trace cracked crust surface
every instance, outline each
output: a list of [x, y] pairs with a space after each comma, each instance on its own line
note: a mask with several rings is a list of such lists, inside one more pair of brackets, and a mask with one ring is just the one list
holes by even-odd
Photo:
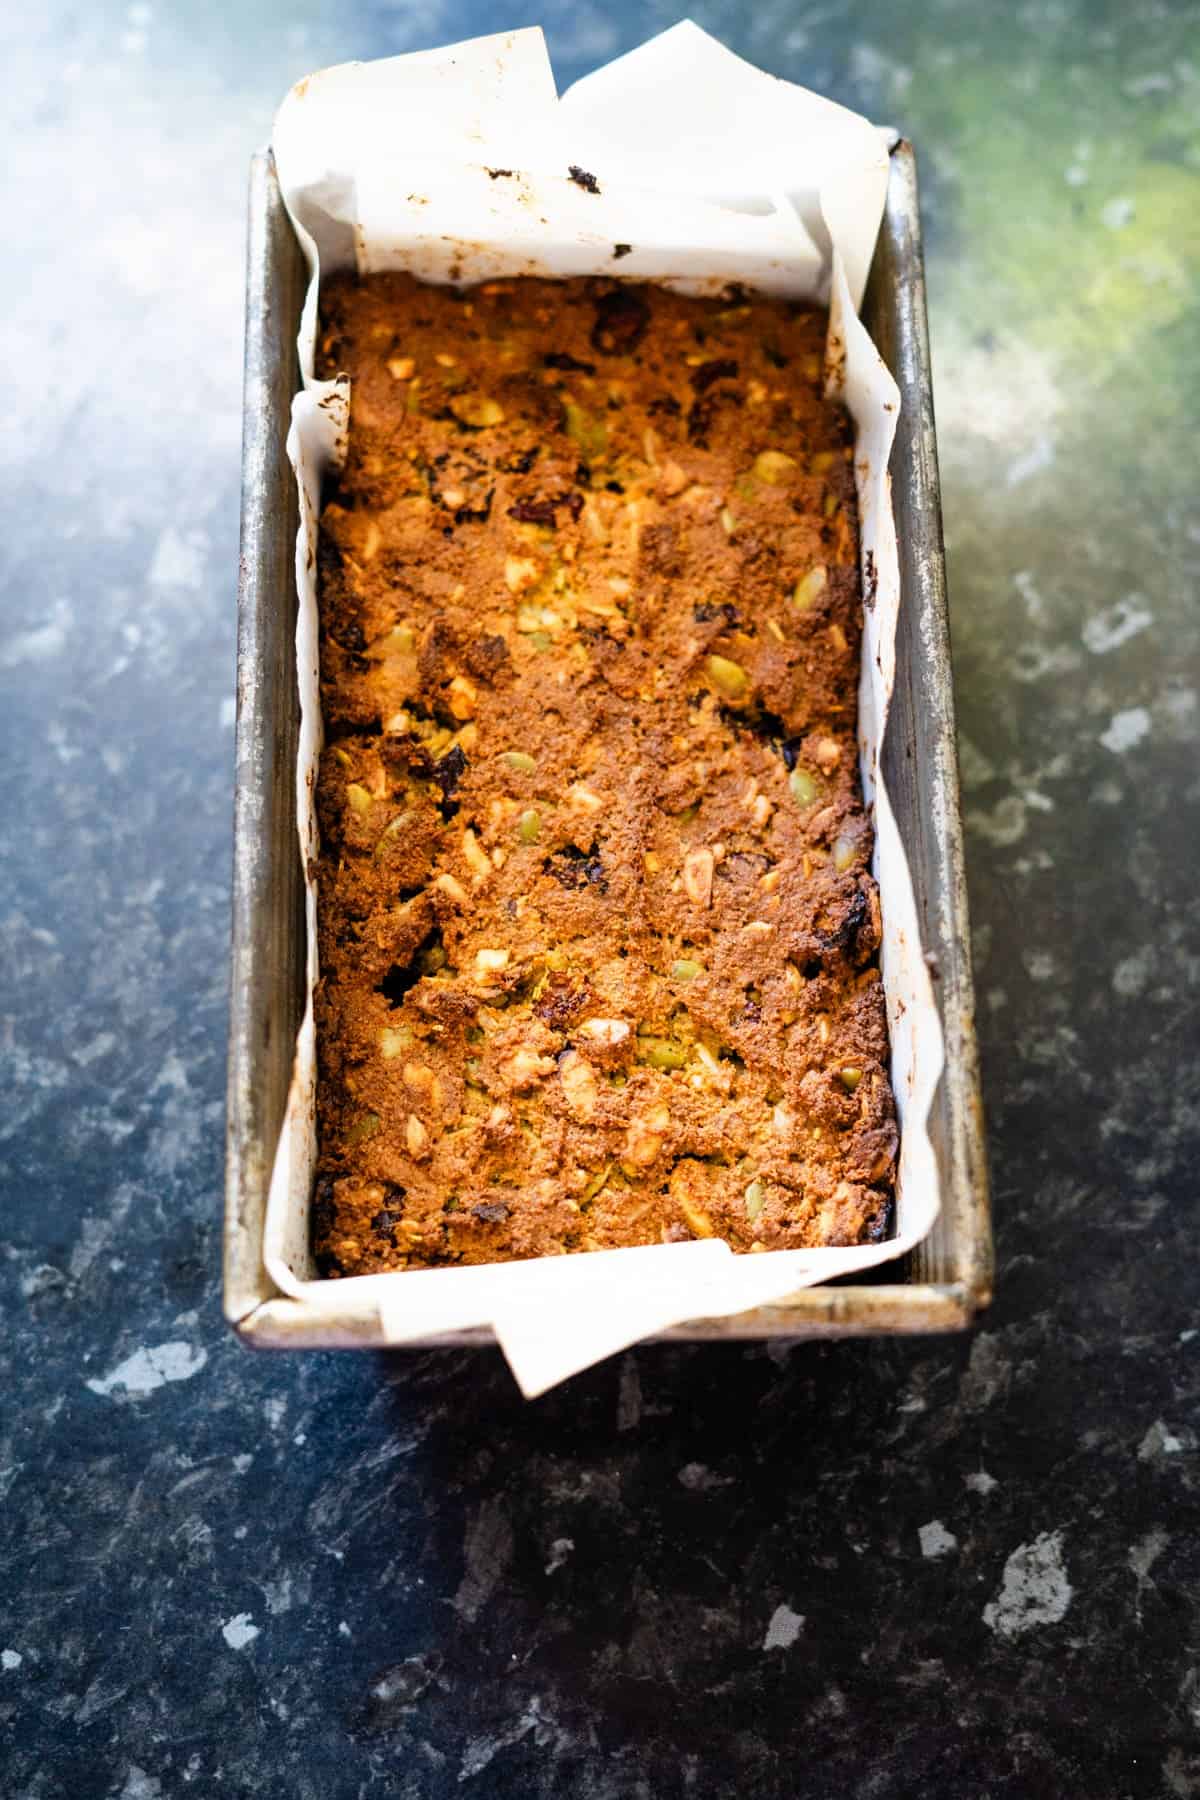
[[849, 420], [820, 392], [824, 313], [771, 299], [715, 301], [596, 281], [505, 280], [461, 293], [387, 275], [325, 282], [318, 373], [352, 379], [348, 461], [321, 514], [321, 691], [327, 738], [319, 775], [319, 1173], [313, 1220], [319, 1265], [328, 1276], [721, 1235], [740, 1251], [873, 1241], [888, 1232], [897, 1139], [878, 964], [879, 910], [855, 752], [861, 601]]

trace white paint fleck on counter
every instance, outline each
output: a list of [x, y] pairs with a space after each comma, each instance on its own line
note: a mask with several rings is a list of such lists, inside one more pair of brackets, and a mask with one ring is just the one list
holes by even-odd
[[550, 1547], [549, 1558], [545, 1566], [545, 1574], [551, 1575], [564, 1565], [568, 1558], [575, 1548], [575, 1541], [569, 1537], [560, 1537], [554, 1539]]
[[49, 622], [30, 630], [16, 633], [0, 642], [0, 668], [12, 668], [24, 663], [48, 661], [60, 655], [66, 647], [70, 627], [73, 623], [72, 609], [66, 601], [58, 600], [52, 605]]
[[1195, 1447], [1195, 1435], [1182, 1427], [1178, 1435], [1160, 1419], [1155, 1421], [1147, 1431], [1138, 1449], [1138, 1461], [1149, 1462], [1180, 1454]]
[[934, 1519], [918, 1528], [918, 1536], [922, 1557], [929, 1560], [940, 1559], [958, 1548], [958, 1539], [940, 1520]]
[[1149, 733], [1151, 725], [1150, 715], [1146, 708], [1140, 706], [1120, 711], [1114, 715], [1109, 725], [1099, 738], [1101, 745], [1115, 754], [1121, 754], [1139, 744]]
[[1153, 614], [1141, 595], [1131, 594], [1087, 620], [1082, 629], [1082, 640], [1088, 650], [1097, 655], [1110, 653], [1153, 623]]
[[172, 1341], [155, 1347], [141, 1347], [106, 1376], [89, 1380], [86, 1384], [91, 1391], [103, 1397], [111, 1397], [119, 1391], [129, 1398], [146, 1395], [171, 1382], [190, 1379], [204, 1368], [208, 1360], [206, 1351], [182, 1341]]
[[175, 586], [198, 592], [204, 586], [208, 540], [203, 532], [194, 530], [183, 533], [173, 525], [168, 525], [159, 537], [148, 574], [149, 581], [156, 586]]
[[5, 1648], [0, 1653], [0, 1668], [7, 1672], [12, 1672], [21, 1667], [24, 1659], [22, 1654], [10, 1648]]
[[227, 1645], [234, 1650], [241, 1650], [254, 1641], [260, 1634], [259, 1628], [255, 1626], [249, 1613], [239, 1613], [231, 1618], [222, 1625], [221, 1631]]
[[1066, 1614], [1074, 1596], [1062, 1555], [1063, 1532], [1041, 1533], [1031, 1544], [1021, 1544], [1007, 1559], [999, 1593], [983, 1610], [983, 1621], [999, 1638], [1014, 1639], [1041, 1625], [1058, 1623]]
[[995, 1478], [981, 1469], [967, 1474], [963, 1479], [968, 1490], [983, 1497], [987, 1497], [999, 1485]]
[[802, 1632], [805, 1622], [804, 1616], [798, 1614], [785, 1604], [779, 1604], [772, 1614], [763, 1643], [763, 1650], [788, 1649], [794, 1644]]

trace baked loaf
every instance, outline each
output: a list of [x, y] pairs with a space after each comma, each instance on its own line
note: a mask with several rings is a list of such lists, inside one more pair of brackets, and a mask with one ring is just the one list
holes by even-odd
[[877, 955], [881, 925], [855, 747], [861, 599], [849, 420], [822, 396], [823, 312], [765, 298], [707, 300], [603, 281], [506, 280], [459, 293], [384, 274], [325, 283], [318, 373], [352, 380], [348, 459], [321, 515], [321, 692], [327, 738], [319, 775], [319, 1161], [314, 1244], [326, 1275], [525, 1257], [719, 1234], [741, 1251], [872, 1242], [888, 1234], [897, 1138]]

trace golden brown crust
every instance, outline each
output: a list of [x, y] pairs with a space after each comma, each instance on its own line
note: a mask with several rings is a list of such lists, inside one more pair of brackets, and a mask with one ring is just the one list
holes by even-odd
[[849, 423], [819, 392], [824, 314], [763, 298], [722, 303], [599, 282], [501, 281], [464, 294], [381, 275], [325, 283], [319, 373], [353, 380], [348, 463], [322, 514], [321, 692], [328, 739], [320, 770], [318, 1255], [327, 1274], [537, 1255], [717, 1234], [741, 1250], [868, 1242], [887, 1233], [896, 1139], [877, 955], [880, 922], [854, 744], [861, 607]]

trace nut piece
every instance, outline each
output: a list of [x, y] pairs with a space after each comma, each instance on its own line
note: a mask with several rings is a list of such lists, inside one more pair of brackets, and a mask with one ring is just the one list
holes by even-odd
[[646, 1166], [655, 1161], [662, 1148], [663, 1137], [670, 1123], [670, 1114], [666, 1104], [659, 1104], [652, 1108], [646, 1115], [631, 1122], [626, 1134], [624, 1153], [626, 1159], [640, 1166]]
[[848, 1066], [842, 1068], [839, 1072], [840, 1079], [848, 1092], [853, 1092], [859, 1085], [863, 1076], [863, 1071], [860, 1067]]
[[471, 828], [467, 828], [463, 833], [461, 843], [464, 857], [474, 873], [477, 880], [481, 880], [491, 875], [493, 866]]
[[590, 1121], [594, 1115], [597, 1101], [597, 1086], [594, 1072], [589, 1062], [576, 1051], [572, 1050], [565, 1054], [559, 1064], [559, 1072], [565, 1098], [569, 1109], [575, 1118], [585, 1123]]
[[674, 979], [689, 982], [705, 972], [703, 964], [691, 958], [684, 958], [673, 962], [671, 969], [671, 974]]
[[585, 812], [594, 815], [603, 809], [605, 802], [600, 794], [583, 782], [576, 782], [566, 790], [565, 797], [570, 804]]
[[482, 948], [475, 953], [475, 973], [480, 976], [502, 971], [508, 966], [510, 955], [508, 948]]
[[453, 717], [461, 723], [473, 718], [477, 709], [477, 687], [466, 676], [456, 675], [450, 682], [448, 690], [448, 704]]
[[830, 737], [822, 737], [817, 743], [814, 752], [814, 759], [822, 772], [829, 776], [838, 765], [841, 758], [841, 746]]
[[516, 1051], [506, 1064], [506, 1072], [514, 1088], [520, 1089], [532, 1087], [540, 1079], [554, 1071], [555, 1066], [554, 1059], [527, 1048], [523, 1048]]
[[509, 556], [505, 563], [505, 582], [510, 591], [515, 594], [523, 592], [536, 584], [540, 577], [541, 572], [538, 564], [531, 559]]
[[514, 750], [502, 753], [501, 759], [510, 769], [516, 772], [531, 774], [537, 771], [537, 763], [534, 757], [526, 752]]
[[683, 492], [688, 484], [688, 477], [676, 462], [669, 460], [663, 464], [658, 477], [657, 487], [660, 494], [666, 498], [672, 498]]
[[537, 809], [531, 808], [523, 811], [518, 818], [517, 833], [520, 841], [527, 844], [531, 844], [537, 842], [540, 836], [541, 818]]
[[707, 847], [688, 852], [683, 864], [683, 879], [685, 890], [694, 904], [700, 907], [708, 907], [711, 899], [714, 864], [715, 860], [713, 851]]
[[407, 1147], [411, 1156], [415, 1159], [420, 1160], [427, 1156], [429, 1151], [429, 1133], [420, 1118], [414, 1114], [410, 1114], [407, 1119], [405, 1131]]
[[711, 1238], [714, 1234], [714, 1227], [709, 1215], [693, 1202], [681, 1199], [678, 1204], [683, 1218], [695, 1238]]
[[593, 1017], [582, 1021], [578, 1029], [578, 1034], [585, 1037], [598, 1044], [612, 1047], [624, 1042], [630, 1036], [630, 1027], [627, 1022], [608, 1018]]
[[459, 881], [451, 873], [443, 872], [436, 877], [433, 884], [438, 890], [444, 893], [457, 904], [466, 905], [469, 899], [467, 892]]
[[361, 815], [369, 811], [372, 804], [372, 796], [366, 788], [358, 783], [348, 783], [346, 791], [347, 799], [353, 811]]
[[394, 380], [407, 381], [413, 375], [415, 366], [414, 359], [407, 357], [396, 357], [388, 360], [386, 367]]

